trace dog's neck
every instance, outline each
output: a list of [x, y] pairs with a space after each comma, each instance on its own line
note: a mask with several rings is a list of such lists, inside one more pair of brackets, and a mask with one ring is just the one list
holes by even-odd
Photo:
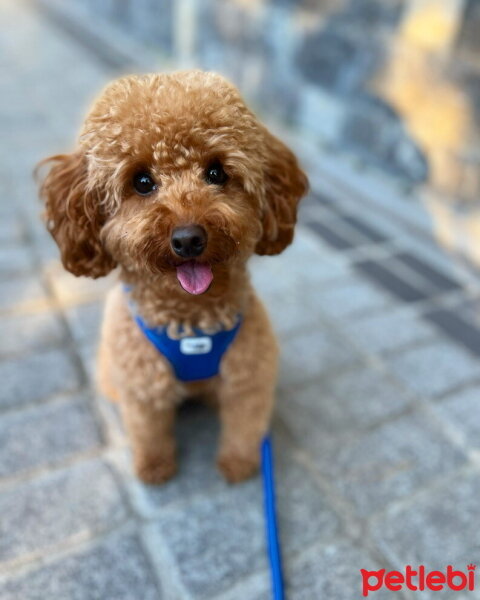
[[253, 291], [245, 264], [227, 267], [220, 265], [213, 268], [214, 278], [209, 290], [201, 295], [191, 295], [182, 289], [174, 272], [148, 277], [125, 271], [121, 271], [121, 279], [128, 287], [130, 296], [139, 315], [152, 327], [169, 327], [169, 329], [195, 327], [206, 331], [220, 328], [231, 329], [235, 324], [239, 315], [245, 314]]

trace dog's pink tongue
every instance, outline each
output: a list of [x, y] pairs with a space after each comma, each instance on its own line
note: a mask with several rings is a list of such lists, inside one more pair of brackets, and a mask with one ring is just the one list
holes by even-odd
[[177, 278], [184, 290], [191, 294], [195, 294], [196, 295], [204, 293], [210, 285], [213, 279], [213, 275], [210, 266], [206, 264], [196, 262], [192, 260], [177, 266]]

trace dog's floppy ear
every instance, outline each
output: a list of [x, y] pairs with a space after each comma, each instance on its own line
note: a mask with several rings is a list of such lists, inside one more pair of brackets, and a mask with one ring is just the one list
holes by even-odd
[[100, 239], [100, 230], [104, 222], [100, 191], [87, 189], [87, 162], [83, 153], [76, 152], [71, 154], [57, 155], [44, 160], [39, 166], [50, 164], [50, 169], [40, 187], [40, 195], [45, 204], [45, 217], [47, 228], [59, 247], [63, 266], [76, 276], [84, 275], [94, 278], [106, 275], [115, 267], [115, 263], [105, 250]]
[[265, 202], [262, 221], [263, 231], [262, 237], [258, 242], [255, 250], [257, 254], [266, 255], [272, 255], [280, 253], [292, 242], [297, 214], [297, 206], [301, 198], [308, 191], [308, 180], [305, 174], [300, 168], [295, 156], [281, 141], [265, 130], [265, 139], [267, 155], [264, 177], [265, 183]]

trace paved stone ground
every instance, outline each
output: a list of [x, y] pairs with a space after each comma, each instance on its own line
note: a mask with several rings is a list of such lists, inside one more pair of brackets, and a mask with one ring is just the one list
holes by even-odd
[[[462, 568], [480, 558], [480, 544], [476, 525], [480, 518], [480, 332], [478, 322], [479, 282], [453, 263], [424, 235], [425, 215], [412, 201], [395, 201], [393, 188], [384, 193], [370, 181], [358, 195], [348, 190], [349, 167], [335, 166], [344, 178], [322, 179], [321, 168], [333, 157], [319, 157], [298, 144], [312, 175], [313, 191], [303, 208], [296, 243], [281, 258], [254, 260], [253, 277], [270, 310], [281, 339], [283, 356], [277, 416], [274, 425], [280, 519], [289, 599], [296, 600], [361, 598], [359, 568], [396, 568], [421, 562], [432, 568], [452, 564]], [[26, 4], [9, 0], [0, 4], [0, 40], [2, 152], [0, 166], [0, 467], [0, 599], [5, 600], [169, 599], [262, 600], [269, 598], [269, 579], [264, 548], [261, 488], [259, 478], [232, 488], [223, 483], [213, 465], [218, 430], [214, 416], [201, 408], [185, 408], [178, 421], [182, 472], [164, 488], [143, 486], [133, 478], [128, 449], [115, 410], [93, 391], [93, 357], [106, 282], [77, 281], [59, 268], [56, 249], [41, 226], [31, 169], [40, 157], [69, 148], [88, 99], [114, 74], [111, 68]], [[383, 195], [386, 204], [380, 209], [374, 198]], [[461, 599], [459, 594], [430, 596]]]

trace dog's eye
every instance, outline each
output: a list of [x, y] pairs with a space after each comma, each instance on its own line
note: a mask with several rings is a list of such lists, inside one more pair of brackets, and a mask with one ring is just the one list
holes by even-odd
[[221, 185], [227, 181], [228, 177], [224, 170], [222, 165], [219, 161], [215, 161], [215, 162], [208, 166], [205, 172], [205, 177], [206, 181], [210, 184]]
[[141, 172], [134, 175], [133, 180], [133, 186], [136, 192], [141, 195], [147, 195], [151, 193], [158, 188], [157, 186], [152, 178], [147, 172]]

